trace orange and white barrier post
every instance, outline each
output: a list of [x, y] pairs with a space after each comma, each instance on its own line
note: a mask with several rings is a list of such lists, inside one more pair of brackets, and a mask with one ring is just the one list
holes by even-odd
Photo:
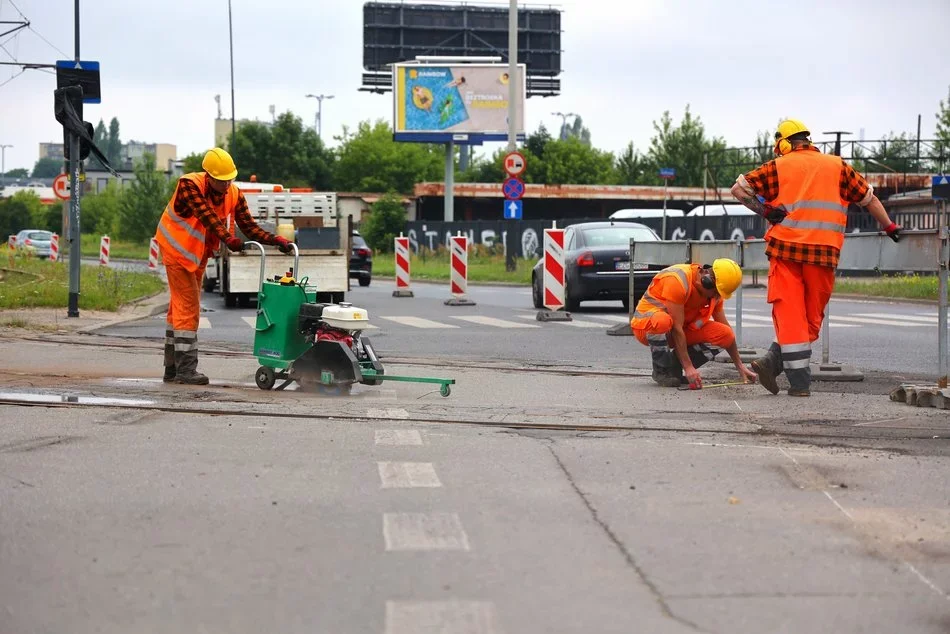
[[393, 297], [413, 297], [414, 295], [410, 287], [410, 252], [409, 237], [403, 237], [400, 233], [400, 236], [394, 239], [395, 274], [396, 282], [396, 290], [392, 293]]
[[16, 247], [16, 235], [9, 235], [8, 238], [8, 248], [12, 250]]
[[556, 228], [544, 229], [543, 248], [542, 303], [545, 309], [538, 313], [537, 319], [541, 321], [562, 320], [571, 320], [570, 314], [562, 310], [565, 305], [565, 275], [564, 252], [564, 230]]
[[59, 238], [58, 234], [54, 233], [51, 237], [50, 246], [50, 254], [49, 259], [53, 262], [57, 262], [59, 258]]
[[468, 264], [468, 237], [461, 235], [450, 237], [450, 291], [453, 297], [445, 302], [446, 305], [474, 305], [475, 303], [465, 297], [467, 290]]
[[110, 258], [110, 237], [106, 235], [102, 235], [100, 242], [100, 249], [99, 264], [102, 266], [108, 266]]
[[148, 267], [150, 271], [156, 271], [158, 268], [159, 246], [156, 239], [152, 238], [150, 241], [149, 250], [149, 262]]

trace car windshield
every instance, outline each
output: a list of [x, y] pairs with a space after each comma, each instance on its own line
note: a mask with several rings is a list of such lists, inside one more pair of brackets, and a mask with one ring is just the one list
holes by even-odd
[[52, 235], [50, 232], [42, 231], [34, 231], [28, 233], [25, 237], [31, 240], [50, 241]]
[[589, 247], [623, 246], [629, 245], [631, 239], [642, 242], [659, 240], [653, 231], [644, 227], [610, 226], [612, 227], [602, 227], [583, 230], [584, 242]]

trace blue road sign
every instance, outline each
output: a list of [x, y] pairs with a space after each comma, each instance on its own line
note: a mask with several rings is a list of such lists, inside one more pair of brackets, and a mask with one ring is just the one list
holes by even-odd
[[932, 198], [937, 199], [950, 199], [950, 175], [934, 175], [932, 178]]
[[666, 179], [671, 179], [675, 178], [675, 168], [660, 168], [659, 174], [661, 178]]
[[57, 88], [72, 85], [80, 85], [83, 89], [83, 103], [96, 104], [101, 102], [100, 79], [100, 66], [98, 61], [57, 60], [55, 65], [57, 70]]
[[504, 219], [522, 220], [523, 200], [506, 200], [504, 204]]
[[523, 196], [525, 192], [525, 183], [520, 179], [516, 177], [509, 177], [503, 183], [503, 190], [506, 200], [520, 200]]

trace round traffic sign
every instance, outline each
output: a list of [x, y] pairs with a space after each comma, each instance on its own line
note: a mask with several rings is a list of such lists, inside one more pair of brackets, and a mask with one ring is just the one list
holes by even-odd
[[53, 180], [53, 185], [54, 195], [61, 200], [68, 200], [70, 196], [69, 187], [69, 178], [67, 174], [60, 174]]
[[523, 196], [525, 192], [525, 183], [520, 179], [516, 177], [507, 178], [503, 183], [503, 191], [504, 195], [507, 200], [520, 200]]
[[521, 175], [526, 170], [526, 160], [523, 154], [519, 152], [510, 152], [505, 156], [503, 164], [505, 170], [508, 175], [513, 177]]

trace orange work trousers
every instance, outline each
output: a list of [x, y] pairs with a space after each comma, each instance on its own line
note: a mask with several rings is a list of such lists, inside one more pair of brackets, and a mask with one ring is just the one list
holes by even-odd
[[167, 315], [167, 323], [173, 331], [197, 331], [199, 326], [201, 285], [207, 262], [205, 258], [195, 272], [188, 271], [174, 256], [168, 258], [163, 252], [163, 259], [169, 286], [170, 300]]
[[830, 299], [834, 285], [835, 273], [834, 268], [803, 263], [779, 258], [771, 258], [768, 280], [767, 300], [772, 306], [772, 318], [778, 344], [782, 346], [811, 343], [818, 340], [826, 308]]
[[[703, 343], [725, 349], [732, 345], [735, 341], [735, 335], [732, 328], [724, 324], [710, 320], [705, 322], [701, 328], [697, 329], [692, 327], [684, 328], [687, 346]], [[636, 338], [644, 345], [649, 345], [648, 336], [667, 335], [672, 329], [673, 324], [672, 317], [667, 313], [658, 311], [649, 316], [631, 320], [631, 327]]]

